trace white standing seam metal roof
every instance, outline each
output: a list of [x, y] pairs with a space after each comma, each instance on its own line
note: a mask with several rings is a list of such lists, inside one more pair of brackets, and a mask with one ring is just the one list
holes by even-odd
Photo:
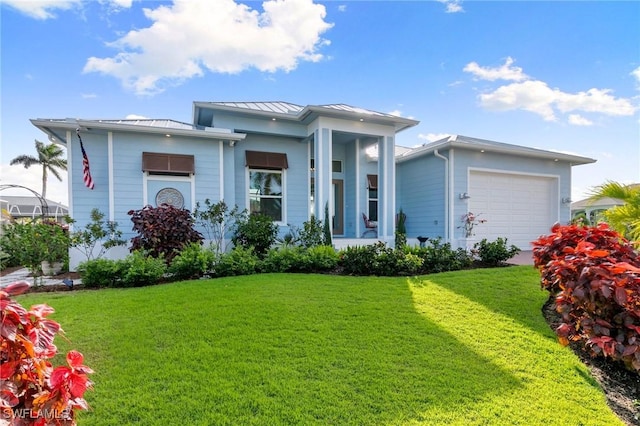
[[94, 120], [101, 123], [121, 124], [130, 125], [170, 129], [197, 130], [199, 129], [190, 123], [186, 123], [170, 119], [122, 119], [118, 120]]
[[408, 120], [406, 118], [395, 115], [383, 113], [358, 107], [354, 107], [346, 104], [338, 104], [316, 105], [302, 106], [290, 103], [279, 101], [269, 101], [267, 102], [196, 102], [196, 104], [205, 105], [218, 106], [262, 112], [282, 114], [288, 114], [294, 116], [298, 116], [306, 109], [322, 109], [381, 117], [392, 119], [401, 119]]
[[274, 102], [203, 102], [203, 104], [207, 104], [226, 107], [273, 113], [282, 114], [289, 114], [295, 116], [305, 108], [295, 104], [279, 101]]
[[208, 128], [174, 120], [168, 119], [130, 119], [100, 120], [73, 119], [69, 118], [65, 119], [39, 119], [31, 119], [32, 124], [59, 141], [64, 142], [66, 138], [61, 134], [56, 134], [56, 129], [62, 129], [75, 131], [79, 129], [82, 133], [94, 129], [109, 130], [115, 128], [130, 131], [140, 131], [154, 133], [177, 135], [183, 135], [207, 138], [219, 138], [225, 140], [243, 140], [247, 135], [240, 133], [235, 133], [228, 129], [220, 129]]

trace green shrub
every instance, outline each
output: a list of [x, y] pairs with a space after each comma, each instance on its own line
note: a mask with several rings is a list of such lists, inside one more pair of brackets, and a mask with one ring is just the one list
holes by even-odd
[[102, 258], [98, 258], [82, 262], [78, 266], [78, 271], [81, 277], [83, 285], [89, 288], [111, 287], [116, 286], [116, 282], [119, 280], [121, 273], [122, 262]]
[[312, 215], [309, 221], [304, 222], [302, 230], [301, 229], [299, 233], [299, 237], [300, 245], [307, 248], [318, 246], [322, 246], [324, 241], [324, 234], [323, 223]]
[[253, 248], [245, 248], [241, 246], [234, 247], [234, 249], [227, 253], [223, 253], [217, 260], [214, 266], [214, 276], [219, 277], [241, 275], [248, 275], [257, 273], [260, 260], [256, 255]]
[[406, 214], [400, 208], [397, 218], [397, 224], [395, 234], [395, 245], [396, 249], [401, 249], [406, 246], [407, 242], [406, 229]]
[[183, 279], [198, 278], [202, 276], [212, 269], [215, 259], [215, 255], [213, 251], [204, 247], [198, 243], [190, 243], [181, 250], [173, 259], [168, 271], [177, 279]]
[[382, 242], [377, 242], [376, 244], [359, 247], [349, 247], [340, 252], [340, 265], [344, 273], [352, 275], [376, 275], [383, 276], [414, 275], [421, 271], [423, 260], [420, 256], [410, 250], [398, 250], [388, 247]]
[[120, 281], [116, 281], [115, 285], [119, 286], [130, 287], [150, 285], [157, 283], [163, 277], [166, 272], [167, 268], [165, 261], [163, 257], [153, 257], [141, 250], [137, 250], [128, 255], [122, 262], [121, 267], [122, 276]]
[[481, 263], [487, 266], [498, 266], [505, 263], [508, 260], [520, 252], [521, 250], [514, 245], [507, 247], [507, 238], [498, 238], [494, 241], [490, 242], [485, 238], [474, 245], [473, 251]]
[[301, 268], [304, 272], [327, 272], [335, 270], [339, 261], [339, 253], [331, 246], [319, 245], [308, 248], [303, 255]]
[[6, 264], [16, 266], [21, 265], [27, 268], [35, 275], [41, 275], [41, 261], [68, 263], [68, 252], [70, 245], [70, 240], [67, 228], [57, 222], [50, 220], [8, 224], [2, 226], [2, 237], [0, 241], [0, 246], [5, 253], [10, 253], [11, 257]]
[[332, 246], [332, 233], [330, 223], [329, 207], [328, 202], [325, 205], [324, 214], [323, 233], [324, 237], [323, 238], [323, 244], [328, 246]]
[[376, 249], [372, 246], [365, 246], [347, 247], [339, 252], [339, 265], [342, 269], [342, 273], [349, 275], [375, 275], [374, 268], [376, 260]]
[[269, 250], [262, 262], [262, 270], [265, 272], [300, 272], [303, 268], [303, 263], [304, 249], [292, 246], [283, 246]]
[[240, 246], [246, 249], [253, 248], [254, 252], [258, 257], [263, 258], [274, 243], [276, 239], [278, 228], [276, 224], [272, 221], [271, 217], [257, 213], [247, 215], [243, 215], [237, 219], [234, 225], [234, 231], [232, 241], [235, 246]]
[[465, 249], [461, 248], [453, 250], [449, 243], [442, 243], [440, 238], [429, 240], [429, 244], [424, 247], [405, 247], [404, 251], [420, 257], [423, 261], [420, 273], [436, 273], [446, 271], [458, 270], [470, 267], [473, 262], [471, 255]]

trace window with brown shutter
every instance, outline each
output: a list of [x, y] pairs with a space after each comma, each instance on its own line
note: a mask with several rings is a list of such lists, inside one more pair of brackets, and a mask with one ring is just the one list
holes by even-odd
[[256, 151], [245, 151], [246, 167], [264, 169], [277, 170], [288, 169], [288, 164], [286, 153], [279, 153]]
[[187, 175], [195, 173], [195, 161], [193, 155], [142, 152], [142, 171], [151, 173], [152, 174], [175, 175]]

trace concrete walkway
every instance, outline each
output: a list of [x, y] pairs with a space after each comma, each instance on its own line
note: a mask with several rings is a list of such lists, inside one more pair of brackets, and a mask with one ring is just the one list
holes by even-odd
[[[32, 286], [34, 286], [34, 278], [26, 268], [22, 268], [6, 275], [0, 277], [0, 287], [4, 287], [14, 282], [21, 281], [26, 281]], [[67, 284], [62, 280], [64, 279], [59, 279], [43, 276], [45, 277], [37, 277], [38, 285], [63, 285]], [[73, 280], [73, 285], [81, 284], [80, 280]]]
[[532, 265], [534, 264], [531, 250], [526, 250], [528, 251], [522, 251], [518, 254], [512, 258], [507, 261], [509, 263], [519, 265]]

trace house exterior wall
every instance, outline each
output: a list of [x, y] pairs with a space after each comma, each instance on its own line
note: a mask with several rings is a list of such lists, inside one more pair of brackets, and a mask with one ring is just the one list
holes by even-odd
[[446, 168], [443, 160], [431, 154], [397, 164], [396, 169], [397, 174], [396, 187], [397, 200], [396, 205], [398, 212], [401, 207], [407, 217], [406, 224], [408, 238], [415, 238], [419, 236], [433, 238], [445, 238], [445, 214], [446, 210], [445, 177]]
[[300, 139], [268, 135], [248, 134], [245, 140], [235, 145], [230, 153], [233, 157], [233, 166], [225, 175], [225, 181], [233, 181], [233, 189], [234, 203], [227, 199], [231, 206], [238, 205], [240, 209], [249, 209], [248, 198], [248, 168], [246, 164], [245, 154], [247, 150], [256, 151], [287, 153], [288, 167], [284, 172], [283, 179], [284, 200], [283, 222], [279, 224], [281, 234], [286, 233], [288, 229], [287, 224], [293, 224], [299, 227], [308, 219], [310, 193], [309, 184], [309, 160], [307, 143], [302, 143]]
[[[95, 183], [94, 191], [86, 188], [82, 180], [82, 158], [79, 147], [74, 145], [72, 160], [72, 195], [73, 217], [77, 220], [76, 227], [82, 228], [89, 221], [91, 209], [97, 208], [118, 223], [124, 238], [129, 239], [135, 235], [131, 229], [129, 210], [142, 208], [147, 204], [155, 205], [155, 197], [159, 189], [170, 187], [180, 190], [185, 200], [185, 208], [192, 211], [196, 201], [208, 198], [216, 203], [221, 198], [219, 141], [215, 140], [199, 139], [177, 136], [169, 138], [162, 135], [149, 135], [137, 133], [113, 133], [112, 138], [113, 161], [113, 175], [109, 177], [108, 134], [87, 133], [82, 135], [84, 146], [90, 161], [92, 177]], [[164, 176], [146, 176], [142, 169], [142, 152], [150, 152], [195, 155], [195, 172], [192, 177]], [[109, 210], [109, 182], [114, 186], [110, 189], [115, 195], [113, 199], [113, 211]]]

